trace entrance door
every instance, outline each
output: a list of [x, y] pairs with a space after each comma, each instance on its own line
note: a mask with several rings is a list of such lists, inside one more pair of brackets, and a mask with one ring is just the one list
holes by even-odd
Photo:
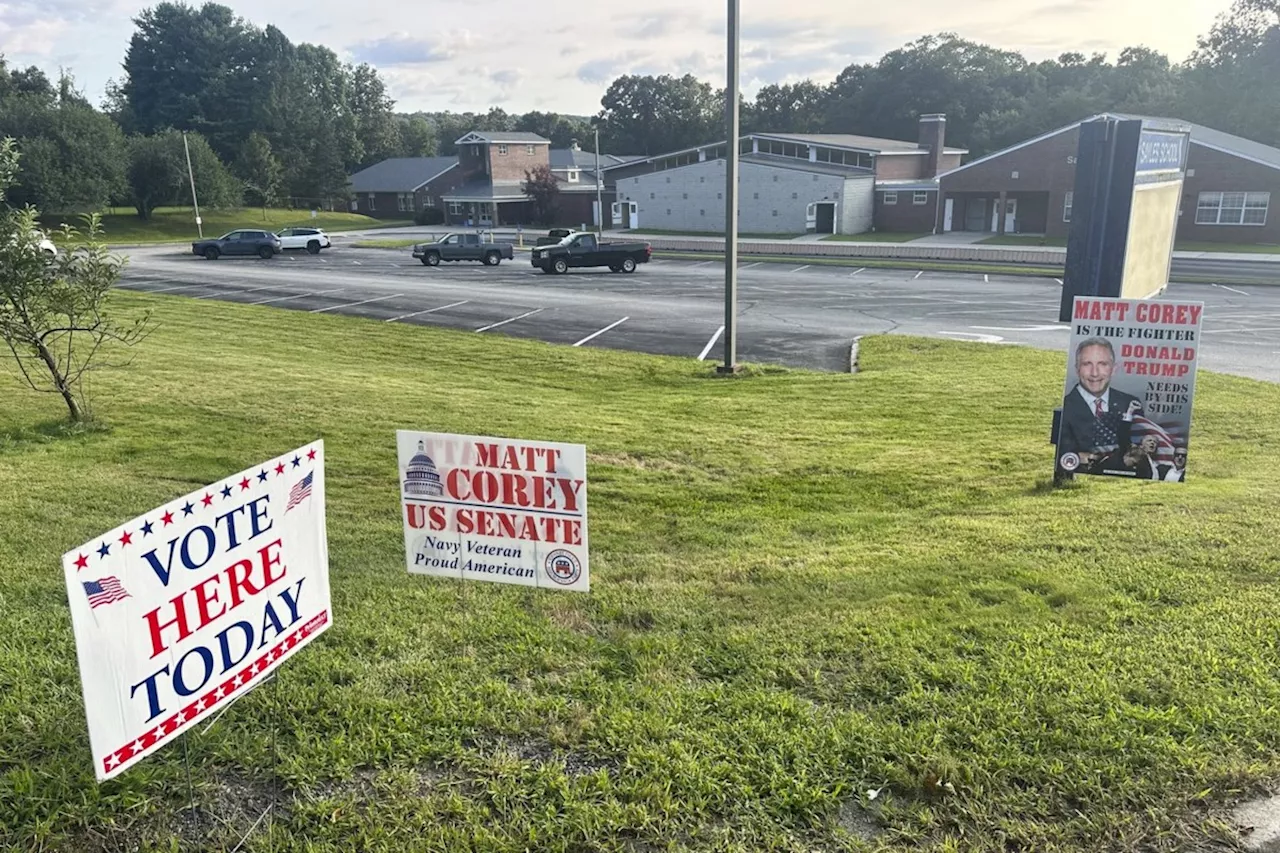
[[1017, 200], [1013, 198], [1007, 198], [1005, 206], [1005, 233], [1012, 234], [1017, 232], [1016, 226], [1017, 220]]
[[986, 220], [987, 198], [971, 198], [967, 199], [964, 230], [969, 231], [987, 231]]
[[951, 232], [953, 226], [954, 198], [946, 198], [944, 206], [944, 215], [943, 232]]
[[823, 234], [835, 234], [835, 204], [830, 202], [826, 203], [817, 203], [816, 208], [815, 232]]
[[632, 201], [627, 203], [626, 210], [626, 214], [628, 223], [627, 227], [631, 229], [639, 229], [638, 214], [638, 207], [636, 202]]

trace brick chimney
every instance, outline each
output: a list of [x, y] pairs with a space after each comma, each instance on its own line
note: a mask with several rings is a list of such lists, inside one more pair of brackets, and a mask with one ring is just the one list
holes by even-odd
[[946, 118], [944, 114], [927, 114], [919, 116], [919, 131], [918, 142], [921, 147], [929, 150], [920, 178], [925, 179], [930, 179], [938, 176], [941, 171], [945, 143], [946, 123]]

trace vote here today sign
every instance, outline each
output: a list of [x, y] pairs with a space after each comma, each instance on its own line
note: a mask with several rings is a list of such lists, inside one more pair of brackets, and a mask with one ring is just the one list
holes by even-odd
[[410, 573], [577, 591], [589, 590], [586, 489], [586, 455], [585, 446], [499, 438], [398, 431], [397, 440], [407, 562]]
[[119, 774], [262, 682], [270, 672], [326, 629], [330, 620], [323, 442], [318, 441], [168, 503], [66, 553], [63, 560], [96, 776], [101, 781]]

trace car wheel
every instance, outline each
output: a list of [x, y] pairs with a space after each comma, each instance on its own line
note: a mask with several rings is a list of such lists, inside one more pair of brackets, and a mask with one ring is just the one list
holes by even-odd
[[567, 261], [563, 258], [557, 258], [553, 263], [552, 268], [556, 274], [563, 274], [567, 273], [568, 269]]
[[634, 273], [637, 266], [635, 260], [629, 257], [624, 259], [621, 265], [621, 270], [625, 273]]
[[426, 254], [423, 258], [423, 264], [430, 266], [438, 266], [441, 261], [441, 257], [439, 253], [440, 252], [432, 251]]
[[306, 248], [307, 252], [313, 255], [319, 254], [321, 250], [321, 244], [317, 241], [313, 240], [308, 242]]
[[263, 259], [272, 259], [274, 256], [274, 250], [269, 246], [263, 246], [259, 248], [258, 253], [259, 257]]
[[499, 253], [496, 251], [491, 251], [486, 253], [484, 260], [484, 264], [492, 266], [497, 266], [500, 262], [501, 258]]
[[208, 260], [213, 261], [218, 259], [220, 255], [219, 250], [215, 247], [209, 247], [204, 250], [204, 257]]

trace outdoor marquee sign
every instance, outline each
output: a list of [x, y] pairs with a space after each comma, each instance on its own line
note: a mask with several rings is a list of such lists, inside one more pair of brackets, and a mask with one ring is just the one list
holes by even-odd
[[63, 560], [96, 775], [100, 781], [114, 777], [261, 683], [269, 673], [331, 625], [323, 441], [318, 441], [153, 510], [65, 554]]
[[589, 591], [585, 446], [447, 434], [398, 431], [397, 440], [408, 572], [450, 578], [496, 582], [560, 590]]

